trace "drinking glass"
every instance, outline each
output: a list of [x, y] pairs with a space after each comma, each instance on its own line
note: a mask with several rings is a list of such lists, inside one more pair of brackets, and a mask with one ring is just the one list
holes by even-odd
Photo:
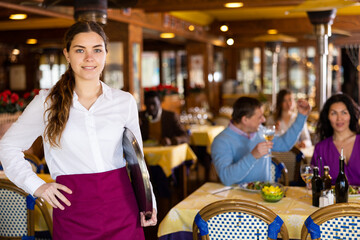
[[[272, 141], [275, 135], [276, 127], [275, 125], [267, 125], [269, 126], [265, 126], [264, 129], [263, 135], [266, 141]], [[271, 157], [271, 149], [269, 149], [269, 152], [267, 156], [270, 157]]]
[[308, 194], [308, 192], [310, 188], [310, 183], [313, 176], [313, 167], [309, 164], [302, 164], [300, 168], [300, 173], [301, 177], [306, 184], [306, 196], [305, 194], [304, 198], [308, 198], [312, 197]]

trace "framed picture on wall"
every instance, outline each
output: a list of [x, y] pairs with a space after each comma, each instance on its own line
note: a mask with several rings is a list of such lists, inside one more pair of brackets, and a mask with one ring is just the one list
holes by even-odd
[[132, 44], [133, 62], [133, 87], [134, 87], [133, 91], [133, 95], [139, 106], [140, 102], [140, 76], [141, 78], [140, 65], [141, 61], [140, 60], [140, 56], [141, 52], [140, 45], [139, 43], [134, 43]]
[[10, 66], [10, 89], [13, 90], [26, 90], [26, 69], [25, 65], [12, 65], [14, 66]]
[[203, 88], [205, 87], [204, 76], [203, 67], [204, 69], [204, 63], [203, 56], [201, 55], [194, 55], [190, 56], [190, 79], [189, 77], [190, 83], [190, 88]]
[[108, 54], [106, 60], [106, 65], [104, 71], [104, 82], [111, 87], [117, 89], [123, 89], [124, 85], [123, 63], [124, 62], [123, 43], [121, 42], [112, 42], [108, 44]]

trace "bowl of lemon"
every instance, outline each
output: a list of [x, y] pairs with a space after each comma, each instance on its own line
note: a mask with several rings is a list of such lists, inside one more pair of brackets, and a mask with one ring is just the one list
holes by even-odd
[[261, 195], [264, 200], [268, 202], [277, 202], [281, 200], [284, 196], [284, 189], [283, 185], [276, 183], [272, 184], [268, 183], [270, 184], [264, 184], [264, 185], [261, 190]]

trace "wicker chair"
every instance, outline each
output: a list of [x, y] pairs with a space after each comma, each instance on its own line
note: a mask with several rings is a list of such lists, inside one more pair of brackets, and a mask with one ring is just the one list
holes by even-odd
[[44, 204], [40, 199], [36, 199], [31, 195], [26, 193], [22, 190], [9, 181], [1, 178], [0, 183], [0, 240], [9, 240], [24, 239], [23, 237], [27, 237], [26, 239], [35, 239], [34, 209], [35, 205], [39, 208], [44, 218], [52, 237], [52, 220], [49, 213], [47, 208]]
[[301, 151], [298, 148], [294, 147], [289, 151], [287, 152], [272, 152], [272, 154], [275, 158], [284, 163], [288, 171], [288, 178], [290, 185], [303, 185], [303, 183], [300, 174], [300, 165], [306, 162], [305, 157]]
[[[193, 240], [199, 240], [199, 229], [202, 240], [219, 239], [225, 240], [228, 239], [277, 239], [278, 233], [280, 231], [281, 238], [285, 240], [289, 239], [287, 228], [280, 218], [271, 210], [261, 205], [254, 202], [247, 201], [236, 199], [229, 199], [215, 202], [208, 205], [201, 209], [195, 218], [193, 225]], [[268, 238], [268, 233], [272, 238]]]
[[271, 172], [271, 182], [277, 182], [281, 183], [286, 186], [288, 186], [289, 185], [288, 172], [287, 168], [284, 163], [279, 161], [276, 157], [272, 157]]
[[44, 162], [37, 157], [36, 155], [28, 153], [24, 153], [24, 158], [28, 161], [29, 161], [33, 168], [34, 172], [39, 173], [44, 173]]
[[360, 239], [360, 203], [340, 203], [338, 204], [334, 204], [320, 209], [311, 214], [304, 224], [302, 228], [301, 235], [301, 240], [310, 239], [309, 233], [310, 231], [311, 239], [334, 239], [353, 240]]

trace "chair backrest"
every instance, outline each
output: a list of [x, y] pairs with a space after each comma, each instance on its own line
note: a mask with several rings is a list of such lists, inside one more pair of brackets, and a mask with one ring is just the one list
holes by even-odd
[[43, 202], [26, 193], [8, 180], [2, 179], [1, 178], [0, 183], [0, 239], [21, 239], [25, 236], [30, 237], [26, 239], [34, 239], [35, 232], [34, 219], [34, 209], [35, 205], [38, 206], [48, 226], [49, 230], [52, 236], [52, 221], [49, 213], [46, 207]]
[[28, 161], [29, 161], [33, 168], [34, 172], [39, 173], [44, 173], [44, 164], [36, 155], [28, 153], [24, 153], [24, 158]]
[[302, 185], [302, 180], [300, 174], [300, 165], [305, 162], [305, 156], [298, 148], [294, 147], [289, 151], [287, 152], [272, 152], [272, 154], [275, 158], [284, 163], [288, 171], [288, 177], [290, 185]]
[[271, 169], [271, 176], [270, 174], [271, 179], [270, 182], [278, 182], [283, 184], [283, 185], [287, 186], [289, 185], [288, 172], [287, 168], [284, 163], [279, 161], [276, 157], [272, 157], [272, 161], [270, 169]]
[[[224, 240], [229, 239], [268, 239], [269, 228], [275, 237], [270, 239], [277, 239], [277, 231], [274, 229], [280, 229], [280, 234], [283, 240], [289, 240], [287, 228], [280, 218], [271, 210], [261, 205], [254, 202], [236, 199], [231, 199], [214, 202], [201, 209], [195, 219], [193, 225], [193, 240], [199, 240], [199, 229], [202, 234], [201, 239], [203, 240], [220, 239]], [[209, 232], [207, 234], [203, 233], [205, 229]]]
[[330, 205], [326, 207], [321, 208], [309, 216], [302, 227], [301, 236], [302, 240], [308, 239], [309, 231], [311, 234], [312, 239], [341, 239], [346, 240], [353, 239], [351, 240], [360, 239], [360, 203], [342, 203]]

